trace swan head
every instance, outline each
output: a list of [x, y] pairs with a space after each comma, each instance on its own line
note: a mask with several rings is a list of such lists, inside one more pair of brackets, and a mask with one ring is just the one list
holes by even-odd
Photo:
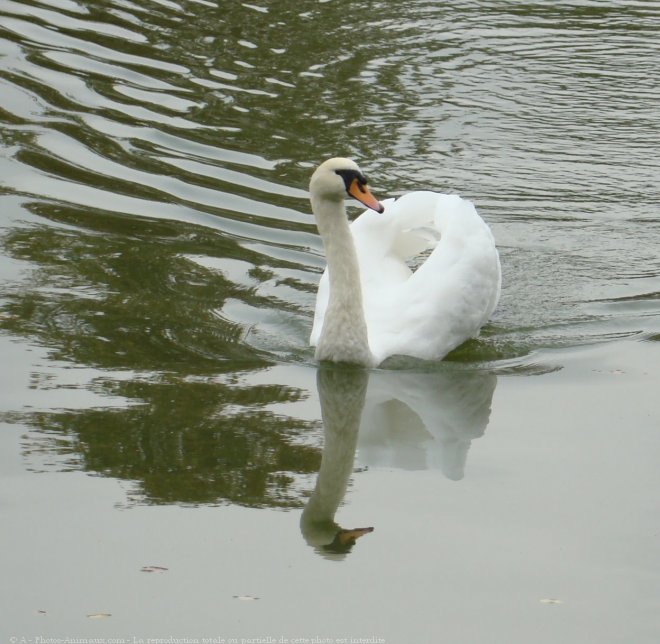
[[367, 207], [380, 213], [384, 212], [384, 207], [371, 193], [367, 185], [367, 179], [355, 162], [350, 159], [337, 157], [325, 161], [314, 172], [310, 181], [310, 194], [312, 199], [319, 198], [332, 201], [342, 201], [347, 195], [357, 200]]

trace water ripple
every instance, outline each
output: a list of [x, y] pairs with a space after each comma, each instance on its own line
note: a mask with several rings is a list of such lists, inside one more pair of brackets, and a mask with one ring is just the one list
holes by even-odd
[[[458, 192], [474, 200], [495, 232], [504, 265], [504, 296], [491, 327], [468, 352], [468, 359], [502, 359], [506, 364], [541, 347], [614, 339], [627, 334], [656, 334], [660, 315], [656, 305], [660, 203], [656, 186], [660, 166], [653, 142], [659, 129], [660, 42], [657, 38], [658, 2], [507, 3], [465, 0], [446, 6], [431, 1], [357, 3], [352, 10], [365, 21], [359, 33], [346, 27], [345, 13], [337, 3], [321, 3], [305, 9], [289, 1], [261, 5], [161, 0], [145, 5], [123, 0], [91, 5], [69, 1], [1, 1], [0, 8], [2, 191], [20, 199], [14, 220], [30, 221], [36, 242], [58, 244], [61, 256], [42, 254], [25, 240], [20, 226], [8, 228], [5, 250], [11, 258], [29, 250], [45, 278], [34, 297], [53, 326], [31, 326], [52, 337], [107, 337], [108, 329], [96, 329], [97, 317], [84, 316], [52, 283], [55, 268], [75, 256], [74, 247], [45, 229], [74, 229], [85, 246], [113, 231], [96, 267], [108, 282], [122, 276], [116, 287], [131, 303], [144, 276], [117, 269], [110, 257], [132, 256], [133, 246], [156, 244], [163, 259], [149, 255], [158, 274], [169, 275], [147, 299], [157, 309], [159, 296], [193, 289], [185, 298], [191, 309], [161, 327], [157, 346], [208, 359], [226, 352], [236, 358], [235, 343], [257, 359], [309, 360], [306, 346], [316, 285], [323, 262], [321, 246], [309, 213], [306, 186], [311, 169], [323, 157], [341, 153], [358, 157], [381, 196], [421, 187]], [[75, 263], [66, 274], [86, 293], [106, 289]], [[126, 355], [131, 327], [122, 328], [118, 351]], [[97, 305], [102, 318], [113, 307], [104, 296]], [[221, 290], [214, 296], [200, 285], [206, 280]]]

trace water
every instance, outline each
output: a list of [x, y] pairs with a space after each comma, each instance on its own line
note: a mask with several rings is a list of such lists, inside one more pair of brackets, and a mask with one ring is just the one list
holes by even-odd
[[[657, 340], [660, 336], [660, 200], [657, 189], [660, 118], [660, 2], [351, 2], [288, 2], [0, 0], [0, 194], [0, 342], [2, 346], [3, 502], [13, 527], [2, 550], [16, 554], [6, 566], [18, 576], [5, 602], [16, 617], [7, 635], [201, 636], [378, 636], [389, 641], [507, 641], [562, 641], [655, 642], [660, 629], [648, 601], [660, 588], [649, 490], [659, 483], [651, 454], [657, 455]], [[502, 302], [483, 334], [437, 364], [402, 363], [388, 371], [319, 373], [307, 344], [323, 254], [307, 201], [306, 183], [317, 162], [339, 154], [357, 159], [380, 198], [423, 187], [471, 198], [496, 235], [503, 268]], [[376, 527], [354, 545], [328, 545], [338, 527]], [[160, 562], [170, 569], [154, 580], [140, 567]], [[192, 596], [195, 606], [185, 617], [173, 607]], [[324, 602], [338, 607], [335, 620], [318, 612]], [[591, 553], [586, 546], [609, 532], [613, 537]], [[605, 590], [600, 578], [617, 578], [617, 590]], [[77, 570], [65, 593], [57, 581]], [[539, 603], [560, 593], [563, 604]], [[45, 545], [55, 538], [57, 557]]]

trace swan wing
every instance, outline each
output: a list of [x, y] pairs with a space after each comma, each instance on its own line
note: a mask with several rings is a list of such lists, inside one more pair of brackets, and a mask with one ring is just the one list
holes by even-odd
[[[398, 215], [410, 223], [421, 224], [426, 228], [432, 221], [432, 227], [440, 238], [430, 254], [408, 278], [396, 285], [365, 293], [365, 314], [369, 330], [370, 348], [379, 361], [393, 355], [408, 355], [424, 359], [441, 358], [468, 339], [476, 336], [497, 305], [501, 286], [501, 272], [499, 258], [491, 231], [478, 214], [472, 203], [455, 195], [424, 193], [424, 215], [406, 210]], [[416, 205], [422, 202], [414, 199]]]

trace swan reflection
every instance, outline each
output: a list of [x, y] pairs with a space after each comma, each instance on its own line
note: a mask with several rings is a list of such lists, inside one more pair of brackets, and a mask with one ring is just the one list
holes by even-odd
[[373, 372], [371, 376], [361, 420], [358, 445], [361, 464], [413, 470], [438, 468], [451, 480], [463, 479], [467, 456], [472, 440], [483, 435], [488, 424], [497, 377], [491, 373], [452, 370], [445, 372], [429, 373]]
[[357, 448], [361, 464], [409, 469], [439, 468], [449, 479], [456, 480], [463, 478], [468, 451], [472, 440], [483, 435], [489, 421], [492, 399], [497, 380], [494, 374], [453, 370], [439, 373], [403, 373], [395, 371], [368, 371], [336, 365], [322, 365], [317, 372], [317, 385], [324, 428], [324, 444], [321, 464], [315, 487], [301, 517], [301, 530], [308, 544], [326, 558], [341, 558], [350, 551], [358, 538], [372, 531], [373, 527], [344, 529], [335, 520], [335, 514], [345, 494], [354, 465]]
[[315, 547], [318, 553], [330, 558], [340, 558], [350, 550], [360, 536], [372, 531], [372, 527], [349, 529], [342, 528], [334, 521], [334, 516], [344, 496], [353, 469], [360, 419], [364, 406], [369, 374], [364, 369], [322, 365], [317, 372], [317, 382], [324, 428], [324, 443], [321, 465], [314, 490], [301, 516], [301, 530], [308, 544]]

